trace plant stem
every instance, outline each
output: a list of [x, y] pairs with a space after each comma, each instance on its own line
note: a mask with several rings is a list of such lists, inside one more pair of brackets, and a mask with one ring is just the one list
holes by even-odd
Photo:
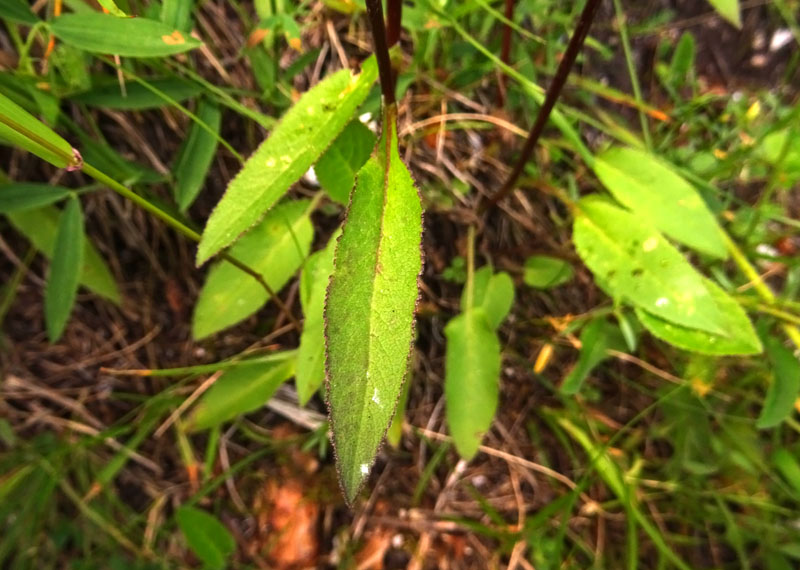
[[[500, 59], [504, 64], [508, 65], [510, 61], [511, 44], [512, 36], [512, 29], [510, 23], [505, 23], [503, 27], [503, 33], [502, 38]], [[498, 79], [498, 90], [497, 99], [498, 107], [503, 107], [505, 103], [506, 82], [507, 76], [501, 73]], [[514, 0], [505, 0], [505, 9], [504, 16], [507, 22], [511, 22], [513, 17], [515, 3]]]
[[402, 0], [387, 0], [387, 30], [386, 34], [388, 47], [390, 48], [398, 43], [400, 38], [402, 17]]
[[541, 135], [569, 74], [588, 34], [591, 25], [601, 0], [587, 0], [576, 27], [550, 86], [547, 91], [545, 98], [518, 160], [506, 181], [499, 190], [479, 207], [479, 214], [484, 212], [490, 207], [495, 205], [513, 190]]
[[[177, 231], [195, 242], [199, 242], [201, 238], [200, 234], [118, 182], [89, 164], [84, 163], [82, 171], [99, 182], [107, 186], [111, 189], [153, 215]], [[274, 301], [296, 329], [298, 331], [302, 330], [301, 326], [285, 304], [277, 295], [261, 274], [243, 262], [224, 251], [220, 257], [256, 280]]]
[[396, 101], [395, 97], [393, 76], [387, 41], [381, 0], [366, 0], [367, 13], [373, 40], [373, 46], [378, 64], [381, 89], [385, 106], [394, 105]]

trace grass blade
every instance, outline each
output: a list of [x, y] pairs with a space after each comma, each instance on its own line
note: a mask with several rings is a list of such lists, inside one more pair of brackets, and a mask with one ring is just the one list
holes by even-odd
[[83, 258], [84, 240], [83, 216], [78, 198], [74, 197], [69, 200], [60, 217], [49, 275], [46, 285], [44, 309], [47, 332], [51, 342], [56, 342], [62, 335], [76, 298]]

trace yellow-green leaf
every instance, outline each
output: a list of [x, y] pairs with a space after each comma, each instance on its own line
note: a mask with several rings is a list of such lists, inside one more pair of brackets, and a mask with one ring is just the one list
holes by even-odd
[[757, 354], [762, 352], [762, 345], [745, 312], [740, 305], [711, 280], [703, 279], [712, 298], [721, 311], [725, 326], [725, 335], [688, 328], [662, 319], [637, 306], [636, 313], [639, 321], [655, 336], [680, 348], [698, 353], [714, 355], [738, 355]]
[[377, 65], [372, 58], [364, 63], [360, 74], [354, 76], [349, 70], [342, 70], [326, 78], [302, 96], [254, 153], [230, 184], [208, 221], [199, 244], [196, 262], [201, 264], [232, 243], [244, 232], [259, 220], [317, 160], [350, 120], [367, 95], [377, 76]]
[[421, 270], [421, 203], [411, 176], [399, 155], [396, 127], [396, 108], [392, 106], [385, 111], [383, 133], [372, 156], [360, 171], [352, 194], [345, 224], [337, 247], [325, 312], [328, 399], [340, 480], [348, 503], [352, 504], [368, 473], [392, 417], [403, 383], [413, 336], [414, 313], [418, 295], [418, 276]]
[[[509, 313], [514, 301], [514, 286], [511, 277], [505, 272], [494, 273], [491, 266], [484, 266], [475, 272], [473, 279], [473, 287], [471, 291], [472, 299], [471, 306], [483, 308], [489, 324], [493, 329], [497, 329]], [[465, 287], [461, 300], [461, 311], [467, 311], [470, 304], [467, 295], [469, 288]]]
[[741, 17], [739, 4], [739, 0], [709, 0], [709, 3], [716, 9], [718, 13], [731, 23], [738, 28], [741, 28]]
[[727, 336], [727, 320], [706, 287], [702, 277], [688, 262], [658, 231], [654, 226], [635, 214], [620, 208], [597, 196], [591, 196], [580, 201], [574, 224], [574, 242], [579, 255], [595, 275], [598, 283], [610, 294], [665, 320], [690, 328]]
[[501, 357], [499, 341], [482, 307], [472, 307], [452, 319], [444, 329], [447, 341], [445, 367], [445, 393], [446, 413], [449, 429], [459, 455], [466, 460], [471, 459], [477, 452], [483, 437], [490, 427], [498, 404]]
[[202, 430], [217, 426], [238, 416], [257, 409], [265, 404], [272, 396], [280, 385], [291, 377], [295, 368], [295, 360], [291, 358], [275, 363], [243, 365], [226, 371], [203, 396], [189, 418], [187, 425], [191, 430]]
[[[278, 206], [232, 248], [231, 255], [260, 273], [273, 291], [278, 292], [299, 269], [309, 253], [313, 230], [310, 218], [310, 202], [305, 200], [287, 202]], [[197, 339], [203, 338], [235, 324], [256, 312], [268, 301], [268, 295], [264, 288], [251, 276], [223, 260], [212, 268], [200, 293], [195, 309], [193, 321], [193, 336]]]
[[631, 148], [612, 148], [598, 156], [594, 164], [594, 169], [599, 179], [618, 201], [671, 238], [703, 253], [722, 259], [727, 258], [727, 249], [717, 222], [701, 197], [693, 187], [658, 158], [647, 152]]
[[51, 129], [4, 95], [0, 93], [0, 139], [26, 150], [60, 168], [78, 166], [80, 161], [76, 156], [70, 144]]

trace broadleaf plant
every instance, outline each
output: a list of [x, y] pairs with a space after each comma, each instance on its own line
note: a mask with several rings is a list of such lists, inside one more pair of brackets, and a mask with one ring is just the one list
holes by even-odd
[[444, 330], [447, 342], [445, 364], [445, 397], [447, 421], [456, 449], [461, 457], [468, 460], [476, 454], [484, 436], [490, 427], [499, 401], [499, 386], [501, 366], [501, 347], [496, 331], [508, 314], [513, 303], [514, 295], [513, 282], [508, 274], [502, 272], [494, 274], [490, 265], [474, 271], [473, 235], [471, 229], [468, 259], [468, 274], [461, 300], [461, 313], [448, 322]]
[[384, 108], [382, 134], [371, 157], [359, 172], [351, 195], [345, 223], [338, 242], [325, 310], [327, 393], [340, 481], [348, 503], [352, 504], [369, 472], [384, 435], [390, 424], [404, 380], [413, 338], [414, 315], [418, 294], [418, 278], [422, 265], [421, 251], [422, 211], [419, 195], [409, 172], [399, 155], [396, 125], [396, 107], [390, 104]]
[[268, 138], [253, 154], [230, 184], [207, 222], [197, 253], [197, 263], [201, 264], [230, 244], [259, 220], [318, 159], [347, 124], [366, 97], [377, 76], [376, 60], [368, 59], [362, 66], [361, 73], [357, 75], [348, 70], [342, 70], [328, 77], [304, 94], [276, 126]]

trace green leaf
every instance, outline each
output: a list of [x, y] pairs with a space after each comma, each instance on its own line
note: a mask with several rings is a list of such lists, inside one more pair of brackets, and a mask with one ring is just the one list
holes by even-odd
[[[57, 230], [60, 214], [56, 208], [50, 206], [39, 209], [11, 212], [6, 215], [13, 226], [21, 233], [41, 252], [48, 258], [52, 259], [55, 247]], [[118, 305], [121, 303], [121, 296], [116, 283], [108, 267], [94, 246], [89, 240], [85, 240], [83, 256], [83, 263], [80, 274], [80, 283], [99, 295]]]
[[689, 32], [684, 32], [679, 39], [672, 58], [669, 69], [669, 77], [672, 84], [679, 87], [685, 85], [692, 75], [695, 65], [695, 59], [696, 49], [693, 35]]
[[678, 251], [654, 228], [639, 216], [615, 206], [602, 198], [592, 196], [580, 200], [574, 224], [574, 242], [579, 255], [596, 277], [598, 283], [613, 296], [623, 299], [665, 320], [688, 327], [725, 335], [729, 333], [724, 327], [727, 322], [705, 285], [703, 279]]
[[273, 395], [280, 385], [293, 375], [295, 368], [295, 359], [287, 359], [277, 363], [243, 365], [226, 371], [203, 396], [187, 422], [187, 427], [192, 430], [202, 430], [214, 427], [248, 412], [254, 411], [264, 405]]
[[738, 28], [741, 28], [741, 20], [740, 9], [738, 0], [709, 0], [709, 2], [717, 11], [717, 12], [732, 24]]
[[164, 0], [162, 4], [161, 16], [161, 20], [166, 26], [186, 32], [190, 32], [192, 27], [191, 12], [196, 0]]
[[396, 107], [389, 107], [385, 113], [382, 136], [372, 156], [358, 174], [342, 235], [338, 243], [326, 305], [325, 321], [328, 393], [333, 439], [340, 479], [348, 503], [352, 504], [368, 473], [392, 417], [403, 383], [413, 337], [414, 313], [418, 295], [418, 278], [422, 265], [421, 253], [422, 211], [420, 199], [410, 174], [399, 156], [396, 126]]
[[536, 255], [528, 258], [525, 262], [523, 280], [528, 286], [539, 289], [547, 289], [559, 286], [569, 281], [573, 278], [574, 272], [572, 266], [567, 262], [561, 259], [553, 257], [541, 255]]
[[618, 201], [668, 236], [696, 250], [721, 259], [727, 258], [727, 249], [719, 226], [703, 200], [693, 187], [664, 163], [649, 153], [631, 148], [612, 148], [596, 158], [594, 169], [599, 179]]
[[366, 161], [375, 145], [376, 137], [367, 127], [358, 120], [354, 120], [349, 123], [327, 151], [321, 156], [315, 167], [315, 172], [321, 186], [332, 199], [342, 204], [347, 205], [350, 193], [354, 185], [356, 174]]
[[[159, 108], [169, 105], [168, 101], [139, 82], [126, 82], [124, 94], [118, 80], [103, 80], [98, 83], [90, 90], [70, 96], [70, 100], [94, 107], [121, 110], [142, 110]], [[203, 92], [203, 87], [196, 83], [176, 78], [158, 78], [147, 80], [148, 84], [178, 102], [182, 102]]]
[[[285, 202], [272, 210], [266, 218], [243, 237], [231, 250], [231, 255], [260, 273], [273, 291], [278, 292], [299, 269], [309, 252], [313, 231], [310, 219], [309, 200]], [[226, 261], [221, 261], [212, 268], [200, 293], [195, 309], [193, 323], [193, 335], [195, 339], [200, 339], [233, 325], [253, 314], [268, 301], [268, 294], [255, 279]]]
[[581, 333], [581, 348], [578, 361], [565, 379], [560, 389], [561, 393], [567, 395], [572, 395], [578, 392], [587, 377], [597, 365], [609, 357], [607, 351], [611, 349], [621, 351], [625, 350], [626, 344], [620, 329], [603, 318], [596, 318], [585, 326]]
[[70, 190], [62, 187], [38, 183], [17, 183], [0, 184], [0, 213], [5, 213], [42, 207], [59, 201], [70, 195]]
[[459, 455], [466, 460], [471, 459], [477, 452], [483, 437], [490, 427], [498, 404], [501, 361], [500, 344], [483, 308], [477, 307], [465, 311], [450, 321], [444, 331], [447, 340], [445, 366], [445, 393], [446, 413], [449, 429]]
[[0, 93], [0, 138], [33, 154], [60, 168], [75, 166], [81, 162], [75, 158], [71, 145], [47, 126], [4, 95]]
[[726, 336], [688, 328], [666, 321], [641, 308], [635, 308], [639, 321], [655, 336], [680, 348], [698, 353], [714, 355], [744, 355], [761, 353], [763, 349], [761, 343], [746, 314], [739, 304], [712, 281], [704, 279], [705, 284], [713, 300], [721, 312], [724, 322]]
[[339, 233], [332, 237], [324, 250], [315, 253], [307, 261], [301, 275], [300, 286], [300, 297], [305, 319], [298, 349], [296, 382], [299, 404], [305, 405], [325, 380], [324, 333], [324, 307], [326, 294], [333, 267], [334, 254]]
[[787, 128], [767, 134], [758, 146], [758, 152], [764, 160], [773, 166], [779, 166], [786, 179], [780, 182], [782, 187], [789, 188], [800, 179], [800, 137], [798, 137], [796, 128]]
[[[175, 192], [175, 198], [181, 212], [185, 211], [196, 198], [202, 187], [215, 154], [218, 141], [214, 135], [197, 123], [193, 121], [187, 137], [180, 150], [173, 171], [176, 179]], [[219, 106], [215, 103], [202, 98], [199, 103], [195, 115], [215, 133], [219, 134], [222, 116]]]
[[769, 335], [765, 335], [764, 342], [768, 359], [773, 370], [773, 379], [769, 386], [762, 410], [757, 421], [756, 426], [760, 429], [775, 427], [792, 415], [797, 398], [800, 391], [800, 362], [790, 349], [786, 348], [776, 337]]
[[377, 76], [377, 67], [373, 57], [364, 62], [360, 75], [353, 75], [347, 70], [342, 70], [326, 78], [302, 96], [298, 102], [286, 113], [282, 120], [248, 160], [243, 168], [231, 182], [207, 223], [198, 248], [197, 263], [201, 264], [237, 239], [241, 234], [258, 221], [315, 162], [346, 125], [365, 98]]
[[2, 0], [0, 3], [0, 18], [7, 19], [13, 22], [30, 25], [34, 25], [40, 21], [38, 17], [31, 11], [29, 3], [24, 0]]
[[155, 20], [143, 18], [121, 18], [109, 14], [95, 13], [67, 14], [54, 19], [50, 23], [51, 31], [63, 42], [83, 50], [94, 53], [111, 54], [129, 57], [161, 57], [185, 52], [200, 46], [203, 43], [189, 35]]
[[176, 521], [184, 536], [188, 545], [195, 554], [203, 563], [206, 568], [215, 569], [221, 569], [226, 566], [227, 560], [236, 549], [236, 543], [230, 532], [216, 517], [201, 510], [190, 506], [181, 506], [176, 513]]
[[97, 0], [101, 7], [103, 7], [106, 11], [112, 15], [119, 17], [128, 17], [128, 15], [124, 12], [117, 6], [113, 0]]
[[67, 203], [60, 216], [49, 274], [45, 288], [44, 309], [47, 332], [51, 342], [56, 342], [62, 335], [76, 298], [84, 249], [84, 239], [83, 218], [79, 198], [73, 197]]
[[[514, 298], [514, 288], [512, 279], [507, 273], [503, 272], [495, 274], [490, 266], [485, 266], [475, 272], [473, 280], [473, 287], [472, 294], [473, 298], [472, 307], [483, 308], [489, 323], [493, 329], [498, 328], [510, 311]], [[464, 287], [461, 300], [461, 310], [466, 312], [468, 303], [467, 296], [468, 288]]]

